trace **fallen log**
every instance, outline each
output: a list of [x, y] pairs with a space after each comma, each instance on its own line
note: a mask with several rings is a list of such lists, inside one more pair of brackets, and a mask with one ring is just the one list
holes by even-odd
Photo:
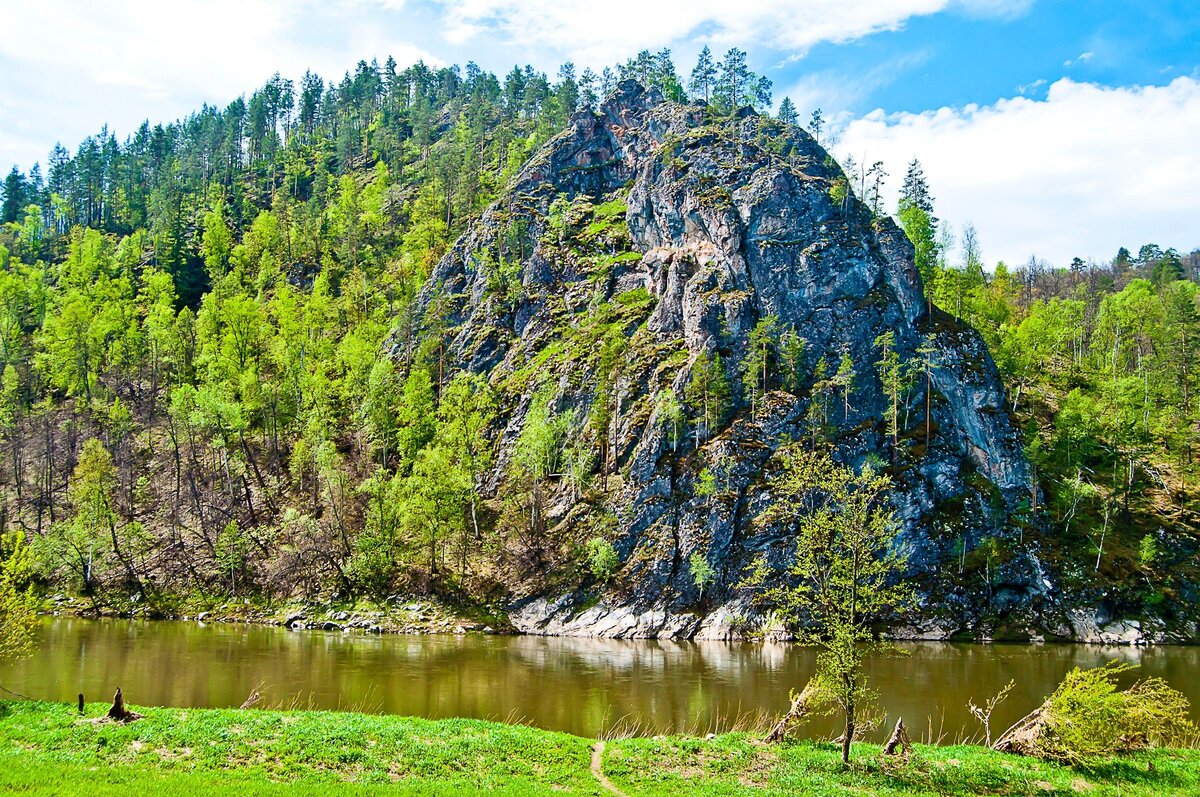
[[779, 742], [786, 738], [792, 724], [804, 718], [811, 710], [810, 703], [816, 698], [817, 688], [810, 681], [799, 694], [792, 693], [792, 702], [788, 711], [778, 722], [769, 733], [767, 739], [771, 742]]

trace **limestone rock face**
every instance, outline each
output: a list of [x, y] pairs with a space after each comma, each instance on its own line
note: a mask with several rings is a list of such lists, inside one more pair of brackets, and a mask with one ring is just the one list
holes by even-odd
[[[552, 523], [577, 524], [597, 506], [614, 518], [621, 568], [606, 586], [583, 579], [518, 596], [511, 617], [518, 628], [531, 633], [728, 638], [748, 630], [767, 631], [749, 596], [736, 588], [745, 567], [760, 554], [781, 571], [794, 553], [794, 530], [757, 521], [769, 502], [774, 453], [788, 441], [814, 438], [812, 418], [824, 415], [823, 431], [842, 463], [893, 462], [884, 416], [888, 403], [876, 371], [878, 335], [890, 330], [903, 362], [933, 361], [931, 370], [919, 369], [905, 398], [894, 468], [898, 540], [927, 599], [915, 635], [941, 637], [960, 632], [996, 635], [1036, 633], [1051, 585], [1034, 552], [1018, 540], [1032, 480], [994, 364], [979, 336], [925, 303], [910, 244], [894, 223], [835, 190], [842, 172], [811, 136], [750, 113], [713, 123], [702, 106], [665, 103], [657, 93], [627, 80], [596, 113], [581, 113], [529, 161], [503, 195], [439, 262], [423, 297], [427, 320], [436, 294], [451, 298], [443, 313], [452, 366], [481, 373], [502, 389], [502, 411], [495, 427], [500, 452], [485, 488], [503, 483], [538, 382], [553, 386], [557, 411], [576, 413], [580, 438], [596, 438], [586, 419], [597, 401], [596, 347], [584, 334], [598, 307], [610, 307], [629, 341], [615, 376], [611, 476], [593, 475], [593, 491], [582, 499], [563, 479], [546, 502]], [[749, 332], [770, 314], [805, 339], [800, 389], [770, 391], [751, 412], [742, 387]], [[735, 396], [728, 417], [705, 438], [692, 425], [681, 435], [664, 420], [660, 396], [673, 391], [680, 402], [700, 354], [720, 353]], [[574, 212], [593, 233], [605, 202], [624, 202], [629, 256], [574, 252], [568, 242]], [[821, 414], [812, 388], [823, 366], [831, 374], [848, 354], [856, 371], [848, 401], [835, 393]], [[716, 573], [701, 596], [688, 560], [698, 551]], [[698, 495], [698, 475], [706, 467], [720, 471], [717, 494]], [[497, 291], [502, 263], [519, 268], [519, 290]], [[984, 548], [1003, 552], [974, 577]], [[391, 343], [400, 359], [406, 344], [397, 334]]]

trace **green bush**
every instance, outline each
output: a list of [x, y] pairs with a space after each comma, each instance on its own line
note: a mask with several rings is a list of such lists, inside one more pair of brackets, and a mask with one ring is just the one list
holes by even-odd
[[607, 540], [600, 537], [596, 537], [589, 540], [586, 545], [587, 562], [590, 570], [597, 580], [605, 582], [611, 579], [617, 568], [619, 561], [617, 553], [613, 545]]
[[1135, 665], [1112, 662], [1104, 666], [1087, 670], [1076, 668], [1067, 674], [1057, 689], [1042, 706], [1011, 729], [996, 743], [998, 749], [1030, 755], [1049, 760], [1072, 762], [1089, 758], [1122, 754], [1150, 748], [1183, 744], [1195, 734], [1196, 728], [1188, 718], [1190, 705], [1186, 698], [1160, 678], [1145, 678], [1124, 690], [1117, 689], [1117, 677], [1135, 669]]

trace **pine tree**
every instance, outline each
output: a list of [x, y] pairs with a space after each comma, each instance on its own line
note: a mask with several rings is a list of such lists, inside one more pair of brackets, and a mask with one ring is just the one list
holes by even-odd
[[747, 351], [742, 363], [744, 399], [750, 404], [752, 417], [756, 412], [760, 401], [769, 389], [769, 377], [777, 358], [778, 332], [779, 320], [777, 315], [768, 315], [759, 320], [749, 335]]
[[717, 68], [710, 49], [706, 44], [699, 54], [697, 63], [690, 75], [689, 90], [693, 98], [702, 99], [707, 103], [711, 101], [717, 74]]
[[928, 185], [919, 159], [914, 158], [908, 166], [900, 192], [900, 204], [910, 204], [930, 215], [930, 222], [935, 228], [938, 220], [933, 215], [933, 198], [929, 191]]
[[794, 105], [789, 97], [784, 97], [780, 103], [777, 115], [778, 120], [785, 125], [794, 126], [798, 124], [798, 114]]
[[692, 375], [685, 391], [686, 400], [693, 410], [697, 444], [711, 436], [714, 427], [722, 422], [727, 411], [730, 394], [729, 384], [722, 359], [718, 353], [709, 354], [705, 349], [695, 359], [692, 366]]

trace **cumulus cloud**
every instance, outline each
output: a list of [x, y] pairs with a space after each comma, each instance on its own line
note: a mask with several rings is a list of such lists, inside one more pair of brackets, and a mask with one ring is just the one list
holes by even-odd
[[918, 114], [876, 111], [852, 122], [842, 132], [838, 152], [864, 162], [884, 160], [892, 173], [890, 206], [894, 207], [903, 172], [913, 156], [920, 159], [936, 200], [936, 214], [958, 227], [974, 222], [986, 259], [1020, 265], [1033, 254], [1063, 265], [1075, 256], [1109, 259], [1120, 246], [1136, 247], [1149, 241], [1186, 251], [1200, 245], [1195, 219], [1200, 218], [1200, 148], [1200, 80], [1183, 76], [1164, 86], [1109, 87], [1063, 79], [1051, 84], [1044, 100], [1017, 97], [986, 106], [947, 107]]
[[[600, 4], [587, 0], [174, 0], [108, 0], [102, 4], [71, 0], [42, 0], [36, 3], [0, 3], [0, 74], [20, 77], [0, 87], [10, 104], [0, 123], [0, 158], [27, 166], [35, 159], [43, 159], [56, 138], [71, 146], [106, 122], [122, 136], [146, 118], [166, 122], [196, 109], [203, 103], [221, 105], [261, 84], [276, 71], [295, 79], [307, 68], [334, 79], [361, 58], [393, 56], [403, 65], [421, 59], [436, 65], [443, 63], [430, 49], [487, 63], [514, 57], [550, 70], [563, 59], [598, 67], [621, 60], [641, 49], [677, 48], [684, 60], [707, 42], [720, 52], [729, 46], [754, 47], [780, 54], [785, 61], [797, 58], [818, 42], [843, 42], [903, 26], [908, 19], [950, 9], [969, 15], [1008, 16], [1026, 11], [1030, 0], [740, 0], [613, 0]], [[31, 127], [19, 129], [14, 119], [29, 120]]]
[[448, 10], [447, 36], [456, 43], [463, 43], [485, 33], [498, 33], [511, 43], [531, 49], [570, 52], [576, 61], [596, 65], [609, 63], [642, 49], [662, 47], [681, 42], [705, 42], [718, 47], [759, 45], [800, 55], [819, 42], [845, 42], [882, 31], [900, 28], [907, 19], [958, 7], [973, 15], [1009, 16], [1027, 11], [1031, 0], [742, 0], [733, 3], [726, 0], [609, 0], [601, 5], [589, 0], [440, 0]]

